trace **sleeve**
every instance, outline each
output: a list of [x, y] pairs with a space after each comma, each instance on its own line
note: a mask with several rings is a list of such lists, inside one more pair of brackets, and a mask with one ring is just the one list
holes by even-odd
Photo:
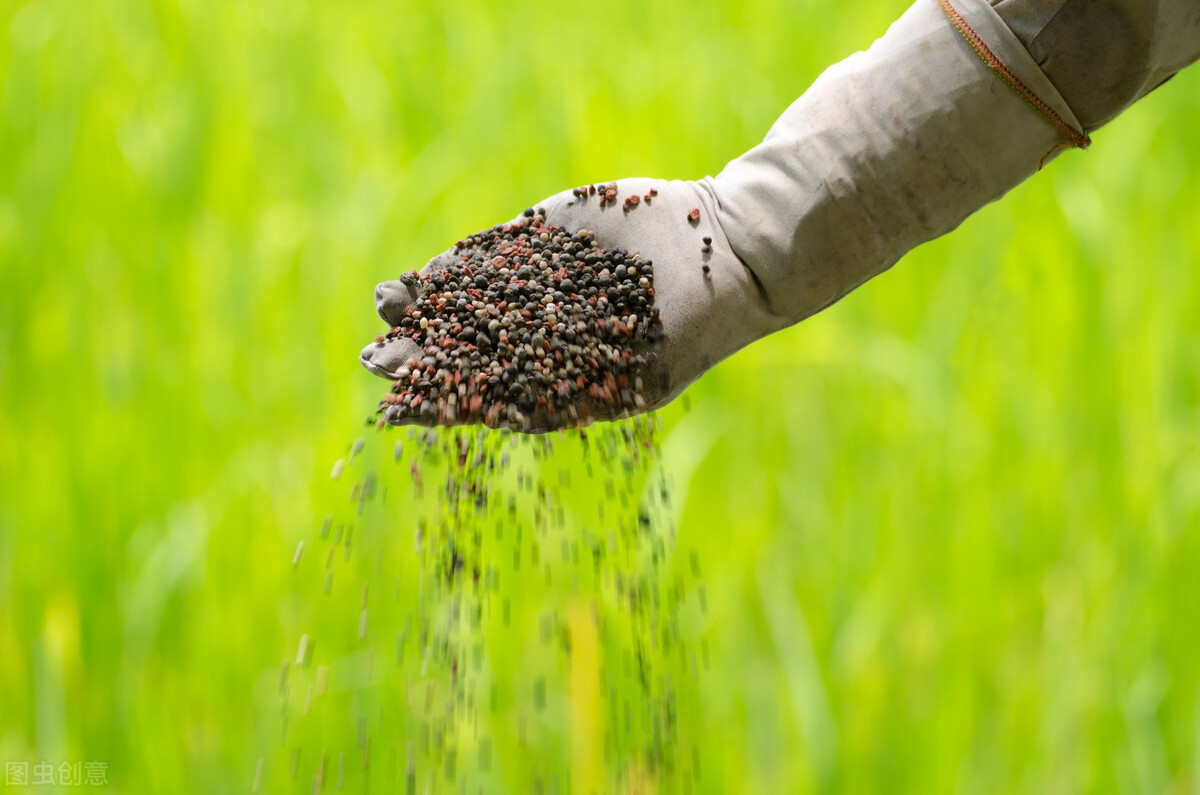
[[1117, 116], [1122, 110], [1200, 58], [1200, 3], [1195, 0], [988, 0], [1071, 107], [1086, 131], [1093, 131]]
[[1088, 145], [1085, 129], [1057, 88], [988, 0], [919, 0], [866, 51], [857, 53], [828, 69], [775, 123], [762, 143], [726, 166], [710, 185], [718, 205], [718, 218], [737, 255], [758, 279], [771, 310], [791, 323], [813, 314], [888, 267], [917, 245], [953, 230], [968, 216], [1024, 180], [1063, 149]]

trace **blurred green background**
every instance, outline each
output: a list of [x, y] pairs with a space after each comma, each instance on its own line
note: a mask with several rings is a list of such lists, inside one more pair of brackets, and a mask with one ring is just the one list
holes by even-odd
[[[627, 0], [588, 4], [205, 2], [35, 0], [0, 7], [0, 760], [103, 760], [114, 792], [247, 792], [264, 742], [255, 688], [293, 649], [281, 614], [296, 539], [322, 510], [316, 492], [382, 389], [357, 363], [358, 349], [378, 331], [371, 287], [562, 187], [620, 176], [703, 177], [751, 146], [825, 66], [870, 43], [907, 5], [903, 0], [644, 3]], [[690, 714], [719, 773], [709, 792], [1055, 792], [1200, 793], [1200, 234], [1200, 70], [1181, 75], [1033, 180], [826, 312], [747, 350], [714, 370], [665, 413], [664, 467], [677, 485], [680, 542], [699, 551], [709, 595], [714, 685]]]

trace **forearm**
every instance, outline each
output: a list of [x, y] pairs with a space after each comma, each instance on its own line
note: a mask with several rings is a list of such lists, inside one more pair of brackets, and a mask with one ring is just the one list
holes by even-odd
[[734, 250], [762, 283], [773, 311], [794, 322], [814, 313], [893, 264], [907, 251], [958, 226], [966, 217], [1022, 182], [1062, 148], [1087, 143], [1082, 125], [1041, 67], [986, 0], [920, 0], [870, 48], [830, 68], [784, 113], [761, 144], [728, 165], [712, 184], [720, 206], [719, 218]]

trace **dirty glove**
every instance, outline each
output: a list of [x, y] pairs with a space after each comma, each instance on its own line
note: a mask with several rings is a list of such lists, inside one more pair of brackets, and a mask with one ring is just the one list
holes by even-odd
[[[499, 416], [456, 413], [450, 421], [483, 421], [531, 431], [656, 408], [672, 399], [710, 367], [747, 344], [817, 312], [887, 268], [914, 246], [950, 231], [975, 210], [1005, 193], [1066, 147], [1087, 145], [1087, 138], [1067, 104], [987, 0], [918, 0], [871, 48], [831, 67], [784, 113], [761, 144], [732, 162], [716, 177], [697, 181], [617, 180], [615, 201], [601, 202], [586, 191], [566, 191], [541, 202], [547, 224], [573, 230], [591, 230], [602, 246], [636, 252], [653, 263], [653, 291], [663, 333], [646, 356], [638, 399], [592, 402], [582, 416], [537, 416], [510, 408]], [[393, 380], [425, 353], [404, 335], [366, 346], [361, 362], [376, 374]], [[382, 282], [376, 290], [376, 307], [388, 326], [397, 326], [424, 288], [409, 281]], [[390, 404], [382, 406], [383, 419], [394, 424], [447, 422], [445, 412], [414, 413]], [[456, 256], [453, 250], [431, 260], [425, 272], [443, 267]]]
[[[689, 182], [626, 178], [590, 194], [588, 187], [560, 193], [538, 204], [547, 224], [570, 231], [589, 230], [604, 249], [623, 249], [652, 263], [654, 306], [661, 318], [661, 329], [639, 372], [634, 372], [628, 399], [588, 400], [575, 413], [553, 418], [537, 413], [510, 417], [506, 411], [494, 424], [507, 424], [523, 430], [543, 430], [598, 419], [610, 419], [665, 404], [714, 363], [748, 343], [788, 324], [768, 308], [752, 271], [739, 262], [718, 221], [718, 205], [711, 180]], [[362, 363], [374, 373], [393, 380], [403, 374], [400, 369], [425, 355], [409, 337], [401, 336], [368, 345], [362, 352]], [[410, 279], [381, 283], [376, 290], [377, 309], [389, 326], [398, 326], [424, 286]], [[459, 256], [452, 250], [430, 261], [423, 273], [437, 272], [449, 266]], [[438, 416], [426, 405], [425, 422], [461, 420], [457, 407]], [[385, 419], [397, 424], [422, 418], [400, 416], [396, 407], [385, 408]], [[605, 188], [617, 191], [614, 200], [604, 200]], [[528, 224], [527, 219], [517, 218], [512, 225]], [[638, 204], [626, 203], [636, 195]]]

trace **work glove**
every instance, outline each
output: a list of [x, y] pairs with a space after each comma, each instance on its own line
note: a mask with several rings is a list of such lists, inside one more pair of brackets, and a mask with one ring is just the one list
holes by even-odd
[[[751, 342], [812, 315], [887, 268], [913, 247], [954, 229], [967, 216], [1025, 179], [1065, 148], [1088, 143], [1071, 110], [987, 0], [918, 0], [872, 47], [829, 68], [778, 120], [762, 143], [729, 164], [717, 177], [693, 181], [622, 179], [603, 184], [604, 191], [569, 189], [536, 204], [545, 225], [592, 232], [602, 247], [635, 252], [652, 263], [654, 305], [661, 320], [661, 333], [652, 334], [628, 383], [642, 388], [618, 390], [601, 401], [583, 394], [578, 411], [524, 411], [510, 406], [498, 413], [444, 404], [417, 412], [388, 401], [381, 406], [382, 420], [391, 423], [485, 422], [533, 432], [654, 409], [671, 400], [710, 367]], [[394, 333], [362, 349], [361, 362], [375, 374], [396, 381], [426, 355], [409, 336]], [[395, 329], [429, 286], [410, 278], [379, 284], [375, 302], [382, 320]], [[452, 249], [426, 264], [426, 274], [445, 268], [462, 254]], [[539, 214], [510, 221], [514, 234], [541, 220]]]
[[[656, 340], [637, 347], [643, 365], [630, 375], [628, 395], [610, 400], [588, 399], [586, 393], [574, 416], [551, 417], [540, 412], [521, 412], [520, 418], [504, 415], [495, 423], [535, 431], [654, 409], [668, 402], [713, 364], [743, 346], [788, 324], [787, 318], [772, 311], [752, 271], [739, 261], [718, 220], [718, 204], [712, 179], [690, 182], [635, 178], [565, 191], [536, 204], [536, 220], [573, 232], [586, 229], [604, 249], [622, 249], [652, 264], [654, 305], [662, 324], [649, 335]], [[367, 345], [360, 356], [364, 365], [374, 373], [395, 381], [402, 367], [425, 355], [411, 338], [400, 336]], [[388, 326], [398, 326], [422, 289], [421, 281], [410, 278], [382, 283], [376, 289], [376, 308]], [[432, 415], [401, 417], [398, 408], [390, 406], [383, 411], [386, 421], [454, 422], [463, 419], [456, 406], [452, 417]], [[453, 249], [428, 262], [425, 273], [443, 270], [459, 256]], [[530, 220], [521, 215], [506, 226], [522, 231], [530, 226]]]

